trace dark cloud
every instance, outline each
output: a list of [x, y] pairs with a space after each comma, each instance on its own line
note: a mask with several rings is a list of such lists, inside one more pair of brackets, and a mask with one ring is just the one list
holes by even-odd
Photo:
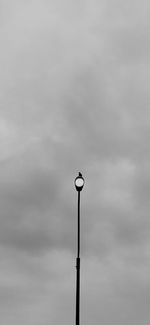
[[149, 127], [150, 123], [149, 108], [149, 5], [147, 1], [141, 2], [116, 0], [103, 2], [95, 1], [78, 2], [70, 1], [12, 1], [0, 1], [1, 22], [0, 39], [1, 46], [0, 61], [1, 66], [0, 87], [0, 272], [0, 318], [3, 325], [26, 323], [38, 325], [57, 324], [69, 324], [74, 318], [75, 267], [77, 196], [73, 183], [78, 171], [82, 172], [86, 181], [82, 196], [81, 226], [82, 234], [82, 321], [87, 324], [141, 324], [148, 325], [150, 320], [148, 304], [149, 300], [149, 225]]

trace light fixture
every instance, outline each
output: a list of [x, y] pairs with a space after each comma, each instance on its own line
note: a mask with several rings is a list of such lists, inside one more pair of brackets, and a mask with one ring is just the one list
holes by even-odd
[[82, 175], [79, 171], [79, 175], [75, 178], [74, 184], [75, 182], [75, 186], [77, 191], [81, 191], [83, 188], [85, 182], [83, 177], [82, 176]]

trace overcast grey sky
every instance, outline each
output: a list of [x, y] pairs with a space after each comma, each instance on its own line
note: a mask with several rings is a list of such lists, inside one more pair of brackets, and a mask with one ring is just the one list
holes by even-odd
[[0, 325], [70, 325], [75, 323], [75, 279], [77, 196], [73, 182], [79, 171], [83, 173], [86, 182], [82, 195], [82, 215], [81, 325], [150, 325], [150, 319], [150, 118], [150, 2], [146, 0], [46, 0], [0, 0]]

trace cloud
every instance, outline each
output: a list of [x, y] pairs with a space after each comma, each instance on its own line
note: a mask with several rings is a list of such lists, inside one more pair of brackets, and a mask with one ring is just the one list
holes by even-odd
[[82, 295], [82, 319], [87, 325], [100, 323], [104, 324], [149, 324], [149, 159], [149, 55], [149, 2], [108, 0], [103, 2], [89, 0], [84, 3], [80, 1], [14, 1], [13, 4], [8, 0], [0, 2], [1, 10], [1, 24], [0, 39], [1, 45], [0, 62], [1, 66], [0, 87], [0, 204], [1, 208], [0, 221], [0, 279], [1, 323], [5, 325], [25, 323], [34, 325], [61, 324], [69, 324], [74, 318], [75, 296], [75, 276], [77, 193], [74, 188], [73, 181], [79, 171], [83, 172], [85, 183], [81, 201]]

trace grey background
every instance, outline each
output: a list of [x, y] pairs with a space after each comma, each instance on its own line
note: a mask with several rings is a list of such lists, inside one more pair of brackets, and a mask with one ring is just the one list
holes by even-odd
[[150, 5], [149, 1], [130, 0], [81, 0], [54, 0], [46, 1], [0, 0], [0, 7], [0, 321], [1, 325], [69, 325], [75, 323], [75, 278], [77, 194], [73, 183], [78, 171], [82, 172], [86, 182], [82, 195], [82, 266], [81, 319], [83, 325], [149, 325], [150, 321], [150, 151], [149, 147], [150, 129]]

